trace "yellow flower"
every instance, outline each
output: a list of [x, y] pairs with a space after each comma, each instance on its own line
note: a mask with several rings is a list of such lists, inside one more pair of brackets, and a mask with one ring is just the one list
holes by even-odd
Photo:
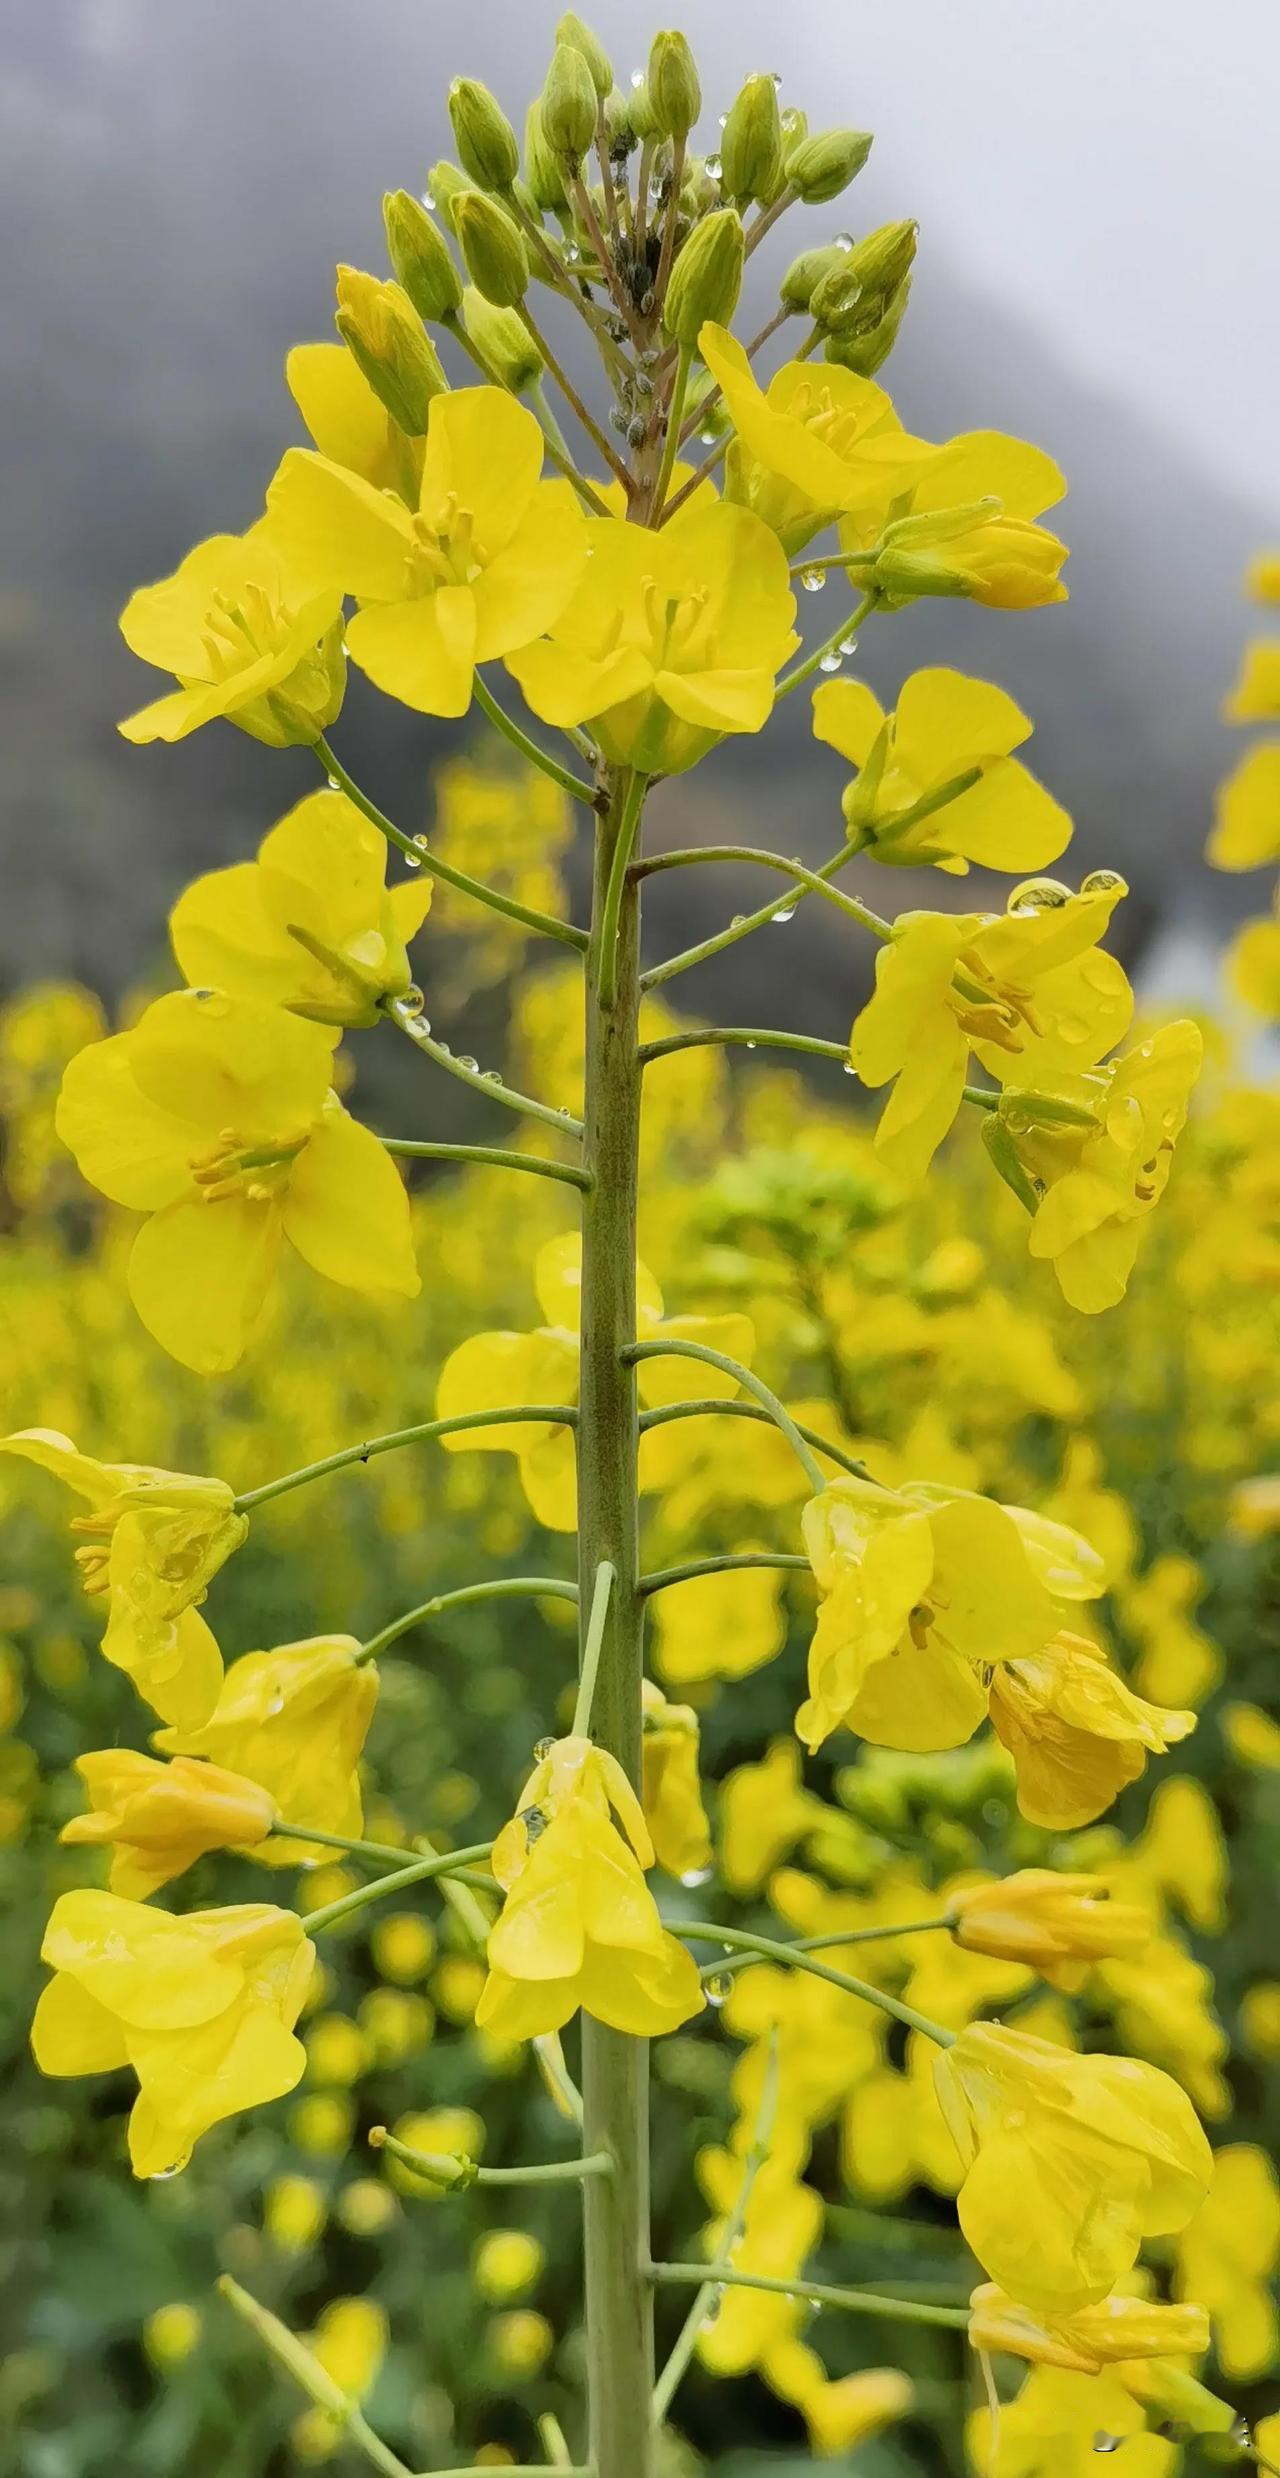
[[767, 1881], [777, 1863], [798, 1842], [829, 1822], [830, 1811], [816, 1794], [803, 1788], [800, 1776], [800, 1754], [793, 1738], [776, 1740], [759, 1762], [738, 1767], [726, 1779], [720, 1795], [719, 1822], [722, 1874], [726, 1887], [739, 1896], [755, 1892]]
[[1144, 2238], [1175, 2233], [1191, 2218], [1209, 2188], [1213, 2158], [1189, 2100], [1165, 2074], [1132, 2058], [1074, 2054], [1019, 2031], [978, 2022], [935, 2057], [934, 2076], [943, 2110], [966, 2172], [957, 2207], [963, 2232], [984, 2269], [1021, 2305], [1059, 2315], [1100, 2301], [1132, 2266]]
[[[1190, 1019], [1166, 1024], [1097, 1074], [1062, 1074], [1050, 1060], [1043, 1075], [1034, 1061], [1036, 1086], [1091, 1113], [1082, 1125], [1055, 1123], [1037, 1114], [1036, 1097], [1009, 1093], [1000, 1123], [1010, 1134], [1024, 1175], [1029, 1178], [1033, 1215], [1028, 1247], [1033, 1258], [1050, 1261], [1068, 1303], [1084, 1313], [1098, 1313], [1120, 1302], [1135, 1262], [1145, 1220], [1162, 1197], [1203, 1058], [1203, 1035]], [[1005, 1063], [1000, 1072], [1021, 1084], [1021, 1062]]]
[[709, 322], [701, 330], [698, 348], [720, 390], [735, 432], [726, 467], [728, 496], [749, 506], [776, 534], [792, 557], [834, 518], [898, 495], [943, 451], [906, 433], [888, 395], [871, 381], [832, 363], [818, 368], [795, 362], [787, 363], [762, 390], [741, 344], [725, 328]]
[[224, 1371], [239, 1361], [266, 1303], [284, 1239], [321, 1274], [361, 1291], [415, 1296], [420, 1286], [412, 1246], [407, 1195], [395, 1165], [374, 1136], [349, 1116], [330, 1089], [331, 1044], [322, 1027], [202, 988], [170, 994], [153, 1003], [130, 1030], [80, 1051], [66, 1069], [58, 1109], [58, 1130], [86, 1179], [116, 1202], [146, 1215], [129, 1258], [128, 1290], [143, 1324], [171, 1355], [204, 1375]]
[[814, 1749], [843, 1724], [874, 1744], [927, 1752], [958, 1746], [970, 1738], [987, 1711], [985, 1668], [1035, 1655], [1055, 1630], [1057, 1601], [1094, 1599], [1103, 1588], [1102, 1562], [1079, 1536], [1024, 1509], [1002, 1507], [983, 1497], [920, 1482], [894, 1491], [842, 1476], [809, 1503], [801, 1520], [805, 1546], [823, 1597], [809, 1656], [810, 1697], [797, 1717], [797, 1733]]
[[323, 582], [297, 590], [261, 525], [243, 536], [217, 535], [194, 547], [171, 577], [134, 592], [121, 617], [120, 629], [131, 650], [147, 663], [176, 674], [180, 687], [130, 716], [119, 727], [131, 742], [173, 741], [222, 716], [258, 740], [279, 747], [314, 741], [340, 711], [345, 683], [340, 594]]
[[1246, 2380], [1267, 2375], [1274, 2368], [1277, 2342], [1277, 2318], [1269, 2280], [1280, 2254], [1280, 2196], [1275, 2172], [1265, 2152], [1253, 2144], [1232, 2144], [1215, 2154], [1210, 2194], [1178, 2240], [1176, 2290], [1180, 2297], [1202, 2298], [1213, 2319], [1217, 2353], [1223, 2372], [1230, 2378]]
[[[350, 2403], [359, 2405], [373, 2389], [386, 2354], [388, 2330], [384, 2308], [373, 2298], [338, 2298], [323, 2309], [308, 2344], [320, 2366]], [[294, 2422], [290, 2440], [301, 2459], [317, 2461], [327, 2458], [342, 2446], [346, 2425], [339, 2413], [317, 2403]]]
[[1280, 639], [1258, 639], [1246, 645], [1240, 675], [1223, 707], [1224, 720], [1234, 722], [1268, 722], [1280, 720]]
[[1213, 867], [1230, 872], [1249, 871], [1280, 860], [1280, 744], [1273, 741], [1257, 744], [1244, 757], [1218, 790], [1214, 828], [1205, 851]]
[[1202, 2304], [1166, 2305], [1137, 2296], [1111, 2295], [1067, 2314], [1038, 2317], [990, 2282], [973, 2291], [968, 2339], [973, 2347], [1089, 2374], [1101, 2373], [1106, 2365], [1142, 2358], [1200, 2357], [1208, 2350], [1211, 2337], [1209, 2315]]
[[200, 2341], [203, 2328], [202, 2318], [198, 2310], [186, 2303], [175, 2302], [156, 2309], [148, 2316], [143, 2327], [143, 2346], [152, 2364], [161, 2371], [180, 2365], [189, 2357]]
[[1140, 1699], [1110, 1667], [1096, 1643], [1062, 1631], [1030, 1656], [999, 1665], [990, 1681], [990, 1714], [997, 1734], [1015, 1761], [1019, 1810], [1031, 1822], [1053, 1831], [1074, 1830], [1100, 1816], [1126, 1786], [1141, 1775], [1149, 1752], [1164, 1753], [1195, 1729], [1194, 1712], [1165, 1710]]
[[[248, 1777], [271, 1795], [280, 1819], [359, 1839], [363, 1818], [358, 1766], [379, 1690], [374, 1664], [359, 1665], [357, 1639], [336, 1635], [306, 1639], [271, 1651], [249, 1653], [230, 1665], [214, 1712], [201, 1728], [160, 1731], [154, 1742], [169, 1754], [203, 1757]], [[324, 1850], [302, 1838], [274, 1835], [256, 1853], [265, 1865], [294, 1866], [324, 1859]]]
[[902, 1176], [921, 1178], [960, 1107], [971, 1049], [999, 1076], [1025, 1086], [1091, 1066], [1125, 1033], [1133, 999], [1120, 965], [1096, 949], [1124, 885], [1113, 873], [1101, 872], [1075, 895], [1056, 887], [1048, 898], [1034, 885], [1013, 891], [1005, 915], [906, 913], [877, 955], [875, 993], [853, 1024], [850, 1061], [863, 1083], [875, 1087], [895, 1081], [876, 1133], [876, 1151]]
[[909, 2376], [893, 2368], [861, 2369], [837, 2379], [829, 2379], [818, 2353], [794, 2336], [772, 2346], [762, 2368], [772, 2391], [798, 2407], [805, 2419], [814, 2453], [823, 2458], [843, 2458], [891, 2423], [910, 2414], [915, 2392]]
[[912, 485], [906, 512], [893, 494], [883, 494], [878, 505], [859, 510], [841, 524], [840, 537], [845, 549], [874, 555], [874, 562], [858, 577], [896, 607], [921, 595], [961, 596], [998, 609], [1021, 610], [1067, 599], [1059, 572], [1069, 554], [1060, 539], [1033, 521], [1065, 494], [1065, 480], [1050, 456], [1026, 442], [992, 430], [957, 435], [923, 468]]
[[1228, 1850], [1214, 1799], [1204, 1784], [1187, 1773], [1161, 1783], [1151, 1799], [1143, 1832], [1128, 1854], [1129, 1870], [1136, 1881], [1159, 1898], [1169, 1898], [1204, 1935], [1221, 1935], [1226, 1924], [1226, 1896], [1229, 1874]]
[[269, 831], [255, 860], [199, 876], [184, 891], [170, 916], [170, 937], [178, 966], [190, 986], [215, 985], [237, 999], [281, 1007], [331, 1028], [374, 1024], [382, 998], [404, 996], [412, 984], [406, 944], [421, 926], [431, 903], [431, 878], [408, 879], [386, 888], [387, 842], [341, 792], [322, 790], [303, 799]]
[[248, 1520], [234, 1511], [234, 1492], [221, 1479], [140, 1465], [104, 1463], [79, 1452], [70, 1439], [53, 1430], [33, 1429], [0, 1440], [0, 1449], [51, 1472], [87, 1502], [87, 1510], [70, 1525], [85, 1541], [74, 1553], [85, 1591], [108, 1598], [108, 1617], [102, 1648], [106, 1658], [129, 1674], [139, 1692], [165, 1720], [196, 1727], [212, 1710], [222, 1681], [222, 1665], [216, 1642], [198, 1610], [213, 1576], [247, 1536]]
[[1280, 1019], [1280, 917], [1263, 917], [1246, 923], [1233, 940], [1227, 955], [1227, 972], [1233, 990], [1244, 1004], [1268, 1020]]
[[508, 1897], [488, 1944], [489, 1975], [476, 2012], [476, 2025], [503, 2038], [527, 2040], [562, 2027], [579, 2007], [618, 2030], [646, 2038], [669, 2031], [701, 2009], [704, 2000], [696, 1966], [684, 1946], [663, 1928], [643, 1872], [655, 1857], [639, 1801], [618, 1762], [583, 1738], [559, 1739], [533, 1769], [514, 1817], [493, 1845], [492, 1868]]
[[[511, 1404], [575, 1406], [578, 1394], [582, 1240], [573, 1232], [545, 1244], [534, 1262], [534, 1287], [547, 1324], [530, 1333], [492, 1332], [470, 1336], [446, 1360], [437, 1387], [436, 1412], [440, 1419]], [[571, 1428], [544, 1422], [512, 1423], [449, 1436], [441, 1441], [451, 1452], [504, 1451], [516, 1453], [522, 1485], [538, 1520], [550, 1530], [573, 1531], [577, 1523], [575, 1447]], [[644, 1266], [637, 1266], [637, 1334], [641, 1340], [668, 1338], [701, 1342], [747, 1364], [754, 1347], [754, 1329], [743, 1315], [664, 1317], [662, 1294]], [[687, 1393], [688, 1363], [650, 1359], [639, 1364], [637, 1378], [641, 1400], [650, 1405], [678, 1400]], [[730, 1398], [737, 1390], [736, 1381], [709, 1365], [698, 1369], [698, 1388], [704, 1396]]]
[[[805, 2262], [821, 2240], [824, 2216], [821, 2196], [798, 2177], [785, 2150], [764, 2158], [752, 2182], [744, 2222], [732, 2256], [735, 2268], [784, 2281], [802, 2273]], [[715, 2374], [726, 2377], [743, 2374], [766, 2358], [772, 2347], [795, 2331], [803, 2317], [802, 2301], [764, 2291], [727, 2287], [714, 2320], [707, 2320], [698, 2336], [698, 2358]], [[700, 2149], [695, 2163], [698, 2180], [718, 2219], [709, 2226], [704, 2241], [712, 2254], [741, 2195], [747, 2165], [738, 2151], [717, 2146]]]
[[60, 1839], [70, 1845], [112, 1846], [110, 1890], [124, 1897], [142, 1900], [214, 1849], [249, 1849], [263, 1840], [275, 1820], [275, 1804], [266, 1791], [247, 1778], [213, 1765], [180, 1759], [168, 1765], [126, 1748], [81, 1755], [75, 1763], [90, 1795], [91, 1813], [74, 1818], [63, 1828]]
[[[742, 1678], [772, 1659], [783, 1649], [787, 1632], [777, 1573], [763, 1568], [742, 1568], [693, 1577], [656, 1595], [652, 1604], [655, 1632], [654, 1661], [669, 1686], [689, 1686], [713, 1678]], [[679, 1426], [673, 1423], [669, 1430], [652, 1432], [653, 1439], [679, 1436]], [[744, 1542], [747, 1550], [760, 1543]]]
[[684, 772], [726, 734], [760, 732], [772, 711], [776, 675], [797, 643], [786, 555], [771, 532], [749, 511], [698, 495], [658, 532], [607, 517], [587, 521], [590, 557], [577, 589], [546, 637], [509, 654], [506, 661], [536, 716], [562, 728], [589, 722], [606, 758], [649, 774]]
[[32, 2030], [32, 2048], [40, 2071], [54, 2076], [109, 2072], [129, 2064], [141, 2086], [129, 2122], [130, 2157], [137, 2177], [164, 2176], [184, 2166], [199, 2135], [229, 2116], [293, 2090], [304, 2070], [305, 2052], [292, 2031], [305, 1998], [315, 1956], [298, 1918], [264, 1904], [190, 1913], [179, 1920], [108, 1892], [80, 1890], [62, 1895], [54, 1906], [41, 1953], [57, 1974], [39, 1999]]
[[[842, 808], [850, 831], [876, 860], [907, 866], [933, 863], [952, 874], [965, 874], [971, 862], [992, 869], [1040, 870], [1061, 854], [1071, 837], [1071, 818], [1012, 754], [1034, 728], [1012, 699], [998, 687], [941, 667], [917, 671], [905, 683], [889, 716], [869, 686], [853, 680], [831, 680], [817, 689], [812, 704], [814, 734], [858, 768], [858, 779], [845, 790]], [[930, 799], [937, 803], [916, 823], [900, 823], [916, 805]], [[977, 775], [946, 800], [939, 797], [949, 783]]]
[[1052, 2366], [1035, 2366], [1015, 2401], [1001, 2405], [997, 2426], [986, 2408], [973, 2414], [968, 2431], [971, 2466], [985, 2478], [1097, 2478], [1099, 2435], [1124, 2443], [1121, 2466], [1126, 2478], [1174, 2478], [1183, 2461], [1179, 2446], [1145, 2431], [1144, 2413], [1116, 2375], [1108, 2370], [1098, 2377]]
[[504, 2303], [528, 2293], [539, 2277], [545, 2262], [545, 2248], [532, 2233], [513, 2229], [489, 2231], [478, 2243], [472, 2257], [473, 2275], [478, 2294], [489, 2303]]
[[327, 460], [353, 471], [376, 490], [391, 490], [416, 506], [423, 444], [401, 433], [344, 344], [306, 343], [292, 348], [285, 359], [285, 380], [314, 445]]
[[1153, 1922], [1138, 1906], [1110, 1900], [1105, 1878], [1028, 1868], [1002, 1879], [977, 1883], [950, 1893], [948, 1909], [956, 1942], [964, 1949], [1025, 1962], [1051, 1984], [1070, 1990], [1083, 1985], [1093, 1962], [1140, 1950], [1151, 1938]]
[[361, 606], [346, 626], [346, 649], [377, 687], [421, 712], [456, 717], [469, 710], [475, 666], [523, 648], [555, 622], [578, 581], [586, 556], [585, 532], [570, 484], [541, 480], [544, 438], [532, 414], [500, 389], [479, 386], [436, 396], [430, 405], [419, 495], [415, 510], [345, 465], [309, 449], [288, 450], [268, 491], [266, 526], [298, 591], [354, 595]]
[[697, 1716], [690, 1707], [670, 1704], [657, 1687], [647, 1679], [643, 1682], [642, 1802], [658, 1865], [685, 1882], [702, 1882], [711, 1872], [712, 1848], [699, 1777], [699, 1730]]

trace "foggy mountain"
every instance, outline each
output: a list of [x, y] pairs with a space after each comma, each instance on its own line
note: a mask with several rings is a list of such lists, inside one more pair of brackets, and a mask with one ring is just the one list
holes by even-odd
[[[115, 719], [159, 689], [119, 641], [115, 615], [135, 583], [167, 571], [200, 534], [250, 521], [279, 452], [299, 432], [280, 369], [290, 342], [331, 333], [331, 269], [339, 257], [382, 270], [381, 191], [422, 185], [430, 162], [449, 147], [441, 89], [455, 67], [489, 76], [516, 118], [539, 77], [555, 8], [479, 12], [393, 0], [357, 12], [338, 0], [238, 0], [172, 12], [148, 0], [48, 0], [11, 31], [0, 111], [0, 217], [6, 236], [7, 315], [0, 329], [0, 380], [6, 408], [0, 469], [0, 691], [6, 799], [0, 903], [0, 987], [36, 973], [75, 971], [112, 993], [159, 955], [166, 904], [195, 869], [241, 854], [315, 778], [306, 755], [268, 752], [221, 725], [176, 748], [133, 749], [116, 736]], [[1069, 868], [1118, 865], [1134, 889], [1121, 934], [1131, 952], [1173, 915], [1212, 925], [1244, 910], [1253, 891], [1205, 871], [1199, 856], [1232, 741], [1216, 720], [1247, 620], [1237, 581], [1267, 525], [1116, 402], [1085, 390], [949, 258], [946, 232], [926, 227], [905, 336], [884, 376], [909, 427], [936, 437], [977, 425], [1008, 428], [1052, 449], [1072, 485], [1055, 522], [1073, 546], [1069, 605], [1020, 617], [927, 604], [868, 627], [854, 665], [886, 696], [919, 663], [943, 659], [1006, 684], [1037, 722], [1030, 760], [1078, 821]], [[840, 761], [811, 742], [803, 696], [759, 743], [727, 743], [691, 783], [669, 785], [652, 804], [661, 842], [733, 838], [822, 857], [839, 834]], [[355, 675], [335, 738], [354, 771], [410, 831], [429, 819], [428, 767], [468, 726], [433, 724], [374, 698]], [[810, 909], [770, 953], [787, 1021], [814, 1023], [851, 981], [841, 924]], [[756, 284], [761, 296], [793, 252], [847, 223], [855, 232], [911, 208], [911, 162], [873, 162], [835, 207], [789, 217]], [[650, 912], [654, 946], [681, 943], [728, 916], [745, 890], [693, 871], [654, 882]], [[802, 623], [826, 633], [838, 615], [837, 585], [802, 608]], [[1189, 356], [1214, 349], [1211, 315], [1188, 321]], [[894, 880], [891, 901], [930, 901], [938, 882]], [[1170, 281], [1169, 271], [1134, 267], [1132, 282]], [[708, 974], [697, 1002], [725, 994]]]

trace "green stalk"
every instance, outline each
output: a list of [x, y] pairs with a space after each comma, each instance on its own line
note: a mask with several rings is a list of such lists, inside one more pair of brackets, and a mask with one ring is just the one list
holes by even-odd
[[375, 1658], [403, 1635], [450, 1608], [501, 1598], [561, 1598], [577, 1603], [577, 1585], [559, 1577], [493, 1577], [441, 1593], [399, 1615], [362, 1644], [356, 1657], [360, 1662]]
[[870, 1983], [819, 1962], [799, 1943], [790, 1944], [748, 1931], [734, 1929], [702, 1921], [679, 1921], [679, 1932], [683, 1941], [719, 1942], [720, 1946], [801, 1970], [884, 2011], [907, 2028], [922, 2033], [938, 2046], [947, 2049], [955, 2043], [954, 2032]]
[[540, 1404], [512, 1406], [432, 1420], [370, 1438], [239, 1494], [232, 1503], [234, 1512], [244, 1514], [317, 1479], [409, 1445], [477, 1428], [534, 1421], [574, 1427], [578, 1416], [576, 1406]]
[[421, 1883], [465, 1869], [472, 1863], [487, 1858], [492, 1847], [492, 1843], [484, 1843], [456, 1852], [419, 1859], [347, 1894], [304, 1916], [304, 1925], [309, 1936], [323, 1932], [372, 1903]]
[[[639, 896], [624, 874], [631, 832], [627, 777], [614, 771], [610, 807], [598, 833], [587, 980], [584, 1164], [593, 1182], [584, 1200], [578, 1466], [580, 1667], [584, 1680], [595, 1652], [591, 1621], [601, 1566], [614, 1569], [607, 1606], [599, 1623], [598, 1665], [592, 1701], [592, 1735], [639, 1786], [643, 1608], [639, 1593], [637, 1494], [638, 1417], [634, 1372], [624, 1356], [634, 1342], [638, 1131], [641, 1083], [637, 1040]], [[604, 2478], [651, 2478], [650, 2401], [653, 2379], [652, 2302], [644, 2271], [649, 2251], [648, 2044], [582, 2015], [583, 2152], [607, 2152], [616, 2172], [584, 2186], [589, 2461]], [[617, 907], [606, 974], [605, 935], [614, 903]]]
[[461, 1162], [480, 1166], [497, 1167], [547, 1178], [583, 1189], [587, 1185], [586, 1174], [574, 1166], [511, 1150], [460, 1143], [381, 1138], [384, 1149], [395, 1158]]
[[[799, 2279], [779, 2279], [721, 2266], [715, 2273], [716, 2285], [738, 2286], [786, 2297], [801, 2299], [849, 2312], [966, 2331], [970, 2321], [970, 2309], [929, 2304], [883, 2292], [850, 2289]], [[655, 2263], [650, 2268], [650, 2278], [657, 2284], [699, 2286], [707, 2280], [707, 2265]]]
[[653, 1357], [678, 1357], [709, 1365], [730, 1376], [765, 1408], [792, 1448], [815, 1492], [820, 1492], [825, 1484], [824, 1475], [796, 1425], [777, 1396], [756, 1374], [740, 1363], [708, 1346], [682, 1340], [655, 1340], [630, 1344], [625, 1355], [632, 1364]]

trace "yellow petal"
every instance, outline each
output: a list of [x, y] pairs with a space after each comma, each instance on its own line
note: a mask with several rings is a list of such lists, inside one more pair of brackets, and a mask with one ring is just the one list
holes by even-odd
[[114, 1201], [137, 1210], [152, 1210], [168, 1204], [190, 1189], [189, 1160], [199, 1141], [200, 1129], [141, 1093], [133, 1071], [132, 1036], [125, 1034], [87, 1045], [70, 1060], [64, 1074], [56, 1112], [56, 1130], [87, 1180]]
[[1213, 866], [1227, 871], [1252, 870], [1280, 860], [1280, 742], [1264, 742], [1251, 749], [1219, 789], [1214, 830], [1209, 841], [1206, 855]]
[[233, 1195], [212, 1201], [180, 1201], [151, 1216], [135, 1237], [128, 1268], [129, 1295], [145, 1327], [171, 1356], [205, 1376], [235, 1367], [251, 1338], [265, 1304], [278, 1261], [282, 1222], [277, 1202], [258, 1203]]
[[430, 404], [420, 503], [421, 513], [432, 528], [448, 526], [451, 506], [473, 518], [475, 536], [489, 561], [509, 543], [530, 502], [542, 470], [544, 441], [536, 418], [502, 388], [474, 386], [435, 396]]
[[813, 736], [833, 748], [858, 768], [862, 767], [884, 723], [885, 711], [869, 685], [852, 680], [833, 680], [818, 687], [812, 699]]
[[539, 484], [507, 543], [472, 582], [477, 616], [476, 660], [484, 662], [517, 651], [554, 625], [576, 587], [588, 557], [586, 533], [571, 484], [558, 480]]
[[43, 1991], [36, 2006], [31, 2033], [32, 2051], [39, 2070], [47, 2076], [79, 2075], [117, 2070], [128, 2062], [128, 2051], [121, 2025], [107, 2008], [71, 1977], [61, 1971]]
[[313, 451], [294, 448], [287, 451], [268, 489], [266, 526], [297, 593], [314, 593], [326, 588], [392, 602], [404, 590], [407, 563], [415, 541], [411, 516], [402, 504], [342, 466]]
[[348, 653], [380, 690], [421, 712], [448, 718], [465, 715], [471, 702], [475, 638], [475, 600], [469, 588], [449, 587], [409, 601], [367, 606], [354, 615], [347, 628]]
[[317, 450], [325, 457], [378, 484], [389, 478], [388, 457], [391, 426], [385, 409], [343, 344], [313, 343], [293, 347], [285, 359], [286, 382]]
[[308, 1263], [331, 1280], [365, 1293], [391, 1292], [414, 1298], [420, 1289], [407, 1194], [395, 1162], [375, 1137], [332, 1098], [320, 1123], [292, 1169], [283, 1203], [283, 1233]]
[[[436, 1415], [442, 1419], [523, 1404], [573, 1405], [578, 1392], [577, 1342], [558, 1332], [535, 1331], [531, 1333], [491, 1332], [472, 1336], [449, 1355], [441, 1372], [436, 1394]], [[441, 1440], [449, 1451], [510, 1451], [523, 1454], [538, 1444], [545, 1424], [515, 1422], [462, 1432]]]

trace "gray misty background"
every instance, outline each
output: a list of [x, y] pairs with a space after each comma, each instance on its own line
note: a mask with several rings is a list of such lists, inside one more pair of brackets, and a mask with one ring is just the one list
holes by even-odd
[[[1248, 618], [1238, 584], [1247, 555], [1280, 534], [1275, 287], [1280, 182], [1272, 125], [1280, 39], [1270, 0], [884, 0], [692, 0], [678, 12], [704, 68], [706, 150], [742, 74], [776, 68], [815, 126], [847, 121], [878, 133], [871, 165], [842, 202], [789, 216], [753, 277], [760, 302], [798, 247], [908, 213], [922, 222], [918, 278], [904, 337], [885, 375], [908, 426], [935, 436], [986, 423], [1025, 434], [1055, 452], [1072, 485], [1059, 521], [1073, 548], [1068, 606], [1023, 617], [928, 605], [868, 629], [857, 664], [884, 695], [922, 661], [944, 659], [1005, 682], [1038, 721], [1032, 760], [1078, 820], [1072, 872], [1111, 861], [1132, 881], [1120, 938], [1155, 988], [1192, 999], [1213, 989], [1215, 945], [1257, 891], [1202, 867], [1213, 786], [1238, 745], [1217, 718]], [[172, 750], [128, 748], [113, 726], [154, 684], [120, 645], [114, 617], [134, 583], [166, 571], [202, 533], [250, 521], [281, 447], [298, 433], [280, 370], [290, 342], [331, 334], [331, 270], [339, 258], [382, 270], [380, 193], [422, 182], [448, 141], [443, 88], [461, 69], [486, 77], [517, 121], [542, 75], [558, 8], [547, 0], [9, 0], [0, 34], [0, 204], [6, 309], [0, 328], [0, 707], [4, 790], [0, 989], [37, 973], [77, 971], [110, 993], [160, 962], [165, 905], [194, 870], [243, 853], [313, 778], [305, 755], [278, 756], [219, 726]], [[839, 761], [812, 746], [801, 698], [761, 743], [732, 743], [655, 805], [655, 830], [672, 842], [725, 833], [819, 855], [838, 827]], [[413, 829], [429, 815], [428, 766], [461, 732], [374, 700], [354, 677], [338, 743], [356, 772]], [[835, 917], [806, 914], [766, 958], [787, 1021], [847, 1014], [851, 966]], [[733, 902], [702, 873], [680, 873], [653, 887], [654, 943], [722, 919]], [[600, 0], [592, 12], [623, 81], [644, 58], [655, 18], [631, 0]], [[698, 986], [696, 1004], [722, 1001], [740, 967], [734, 958]], [[894, 882], [898, 903], [933, 899], [936, 883]], [[826, 630], [835, 616], [831, 589], [803, 615]]]

